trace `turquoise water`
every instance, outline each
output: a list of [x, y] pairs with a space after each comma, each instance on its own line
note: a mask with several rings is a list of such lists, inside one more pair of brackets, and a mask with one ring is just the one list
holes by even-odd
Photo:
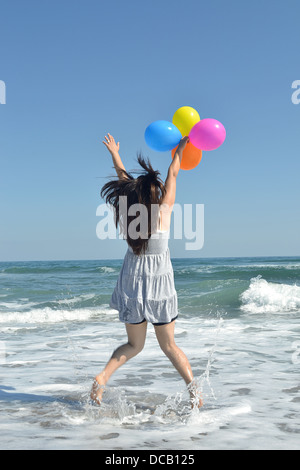
[[159, 449], [295, 449], [299, 447], [300, 357], [300, 258], [231, 258], [209, 259], [172, 259], [178, 296], [180, 316], [176, 324], [176, 341], [189, 357], [197, 381], [203, 392], [205, 404], [201, 412], [189, 410], [187, 393], [181, 379], [158, 347], [152, 326], [148, 326], [148, 334], [145, 350], [113, 375], [105, 394], [102, 407], [98, 409], [89, 402], [89, 392], [93, 376], [101, 370], [115, 348], [125, 340], [124, 327], [119, 321], [117, 312], [109, 308], [109, 300], [123, 260], [0, 263], [0, 448], [71, 449], [75, 448], [116, 449], [154, 448]]

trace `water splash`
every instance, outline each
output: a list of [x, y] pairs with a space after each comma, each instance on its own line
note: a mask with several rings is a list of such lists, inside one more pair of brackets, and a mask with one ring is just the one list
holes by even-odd
[[300, 287], [296, 285], [279, 284], [268, 282], [260, 275], [251, 279], [249, 288], [241, 294], [240, 298], [243, 304], [241, 310], [248, 313], [265, 313], [288, 312], [299, 311], [300, 307]]
[[[199, 377], [195, 377], [186, 389], [176, 393], [175, 395], [168, 396], [164, 403], [158, 406], [155, 412], [155, 416], [170, 417], [178, 417], [182, 422], [189, 418], [191, 414], [201, 413], [202, 405], [204, 400], [204, 407], [207, 400], [214, 399], [212, 400], [217, 401], [210, 378], [211, 371], [215, 356], [215, 352], [217, 348], [219, 335], [224, 319], [219, 317], [216, 330], [214, 336], [214, 343], [208, 354], [208, 358], [204, 372]], [[187, 402], [186, 398], [187, 392], [189, 392], [190, 398]], [[208, 392], [204, 392], [206, 387], [208, 387]]]
[[212, 397], [215, 401], [217, 400], [211, 383], [210, 376], [211, 371], [212, 367], [215, 357], [215, 353], [217, 348], [219, 335], [221, 330], [222, 325], [224, 321], [222, 317], [219, 317], [215, 334], [215, 340], [213, 345], [209, 352], [208, 358], [205, 370], [202, 375], [198, 378], [194, 378], [194, 384], [193, 386], [197, 388], [198, 392], [195, 397], [195, 400], [193, 404], [194, 408], [199, 409], [199, 399], [203, 398], [205, 386], [207, 385], [210, 393], [207, 394], [207, 398]]

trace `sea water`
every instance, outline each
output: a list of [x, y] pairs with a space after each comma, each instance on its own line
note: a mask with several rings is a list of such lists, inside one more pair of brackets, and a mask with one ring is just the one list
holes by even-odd
[[159, 348], [152, 325], [148, 325], [148, 334], [144, 350], [115, 373], [105, 391], [101, 407], [94, 406], [89, 398], [93, 377], [100, 372], [115, 348], [126, 341], [124, 325], [118, 321], [118, 313], [108, 306], [123, 260], [82, 261], [22, 262], [0, 263], [0, 448], [5, 449], [185, 449], [299, 449], [300, 430], [300, 258], [224, 258], [220, 259], [172, 259], [179, 304], [179, 317], [176, 323], [176, 342], [189, 359], [205, 405], [201, 410], [190, 408], [188, 392], [181, 378]]

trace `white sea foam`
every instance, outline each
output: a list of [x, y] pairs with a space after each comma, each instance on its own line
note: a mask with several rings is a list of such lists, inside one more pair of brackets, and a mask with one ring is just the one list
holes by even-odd
[[97, 268], [98, 271], [104, 273], [112, 273], [116, 272], [116, 268], [115, 268], [108, 266], [101, 266]]
[[240, 297], [243, 304], [241, 308], [244, 312], [253, 313], [276, 313], [296, 311], [300, 309], [300, 287], [296, 285], [281, 284], [268, 282], [260, 276], [251, 279], [250, 286]]
[[0, 303], [0, 307], [1, 311], [5, 311], [16, 310], [21, 311], [29, 308], [34, 307], [35, 303], [34, 302], [30, 302], [28, 301], [30, 300], [21, 298], [15, 301], [6, 302], [2, 302]]
[[78, 296], [73, 296], [75, 297], [63, 299], [56, 301], [57, 304], [62, 305], [70, 305], [78, 303], [84, 301], [90, 300], [96, 297], [94, 293], [89, 293], [91, 294], [82, 294]]
[[0, 312], [0, 324], [30, 324], [57, 323], [71, 321], [85, 321], [99, 317], [109, 317], [111, 318], [116, 316], [116, 311], [109, 308], [104, 308], [101, 305], [101, 308], [73, 309], [74, 310], [66, 309], [61, 309], [57, 310], [46, 307], [42, 309], [35, 309], [26, 312], [16, 311]]

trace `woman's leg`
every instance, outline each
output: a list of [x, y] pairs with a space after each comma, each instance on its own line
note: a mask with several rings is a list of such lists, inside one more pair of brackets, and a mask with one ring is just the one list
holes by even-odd
[[126, 324], [126, 328], [128, 337], [128, 342], [115, 350], [112, 356], [101, 373], [95, 377], [95, 378], [91, 394], [91, 399], [95, 401], [99, 404], [101, 403], [102, 395], [106, 384], [111, 376], [115, 371], [129, 360], [141, 352], [144, 346], [146, 337], [147, 327], [147, 321], [139, 324]]
[[157, 339], [162, 350], [166, 355], [172, 363], [184, 380], [188, 388], [191, 398], [193, 407], [197, 399], [197, 406], [201, 407], [203, 403], [194, 387], [193, 380], [193, 373], [189, 362], [186, 356], [180, 348], [176, 345], [174, 335], [175, 321], [171, 322], [171, 323], [159, 326], [154, 326]]

